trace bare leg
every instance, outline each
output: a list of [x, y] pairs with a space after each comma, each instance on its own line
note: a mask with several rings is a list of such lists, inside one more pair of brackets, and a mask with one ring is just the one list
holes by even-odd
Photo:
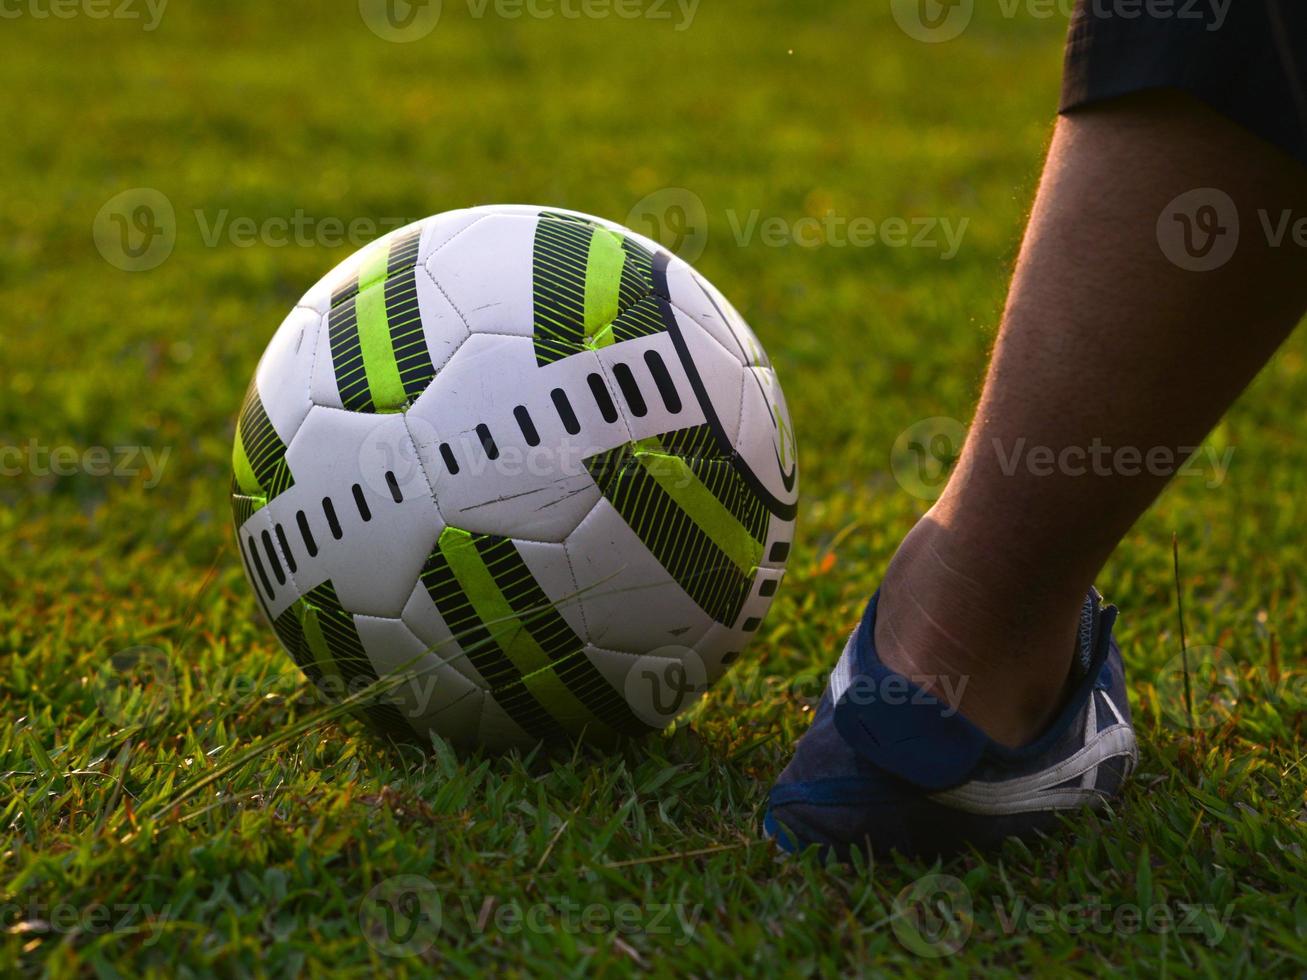
[[[943, 496], [907, 537], [889, 566], [882, 588], [875, 639], [885, 664], [915, 678], [950, 675], [936, 693], [962, 688], [959, 709], [993, 738], [1013, 746], [1033, 739], [1058, 709], [1067, 682], [1080, 604], [1113, 548], [1166, 484], [1166, 474], [1094, 473], [1092, 446], [1178, 449], [1198, 444], [1292, 329], [1307, 306], [1307, 251], [1287, 241], [1271, 248], [1256, 215], [1307, 208], [1307, 176], [1298, 164], [1185, 94], [1161, 91], [1111, 103], [1059, 120], [1021, 253], [989, 373], [962, 456]], [[1237, 203], [1243, 224], [1239, 248], [1227, 265], [1213, 272], [1191, 272], [1172, 265], [1157, 243], [1156, 220], [1176, 196], [1200, 187], [1220, 188]], [[1034, 475], [1024, 454], [1013, 471], [1012, 453], [1044, 446], [1089, 469], [1084, 475]]]

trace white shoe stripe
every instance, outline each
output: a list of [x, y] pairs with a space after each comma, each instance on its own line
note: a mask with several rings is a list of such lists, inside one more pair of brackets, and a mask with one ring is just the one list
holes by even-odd
[[[974, 780], [953, 789], [931, 795], [931, 799], [966, 812], [993, 816], [1054, 809], [1067, 809], [1103, 802], [1104, 794], [1093, 787], [1098, 767], [1111, 758], [1126, 757], [1126, 776], [1132, 772], [1137, 758], [1137, 745], [1133, 731], [1127, 724], [1115, 724], [1098, 733], [1076, 753], [1049, 769], [1030, 775], [1002, 781]], [[1071, 778], [1087, 777], [1078, 788], [1059, 786]]]
[[[1084, 741], [1087, 746], [1097, 733], [1097, 724], [1096, 691], [1091, 689], [1086, 712], [1086, 719], [1084, 731]], [[1093, 789], [1097, 771], [1096, 767], [1086, 768], [1080, 784], [1082, 789]]]
[[829, 682], [832, 699], [832, 705], [838, 704], [841, 698], [851, 683], [854, 671], [854, 638], [856, 634], [856, 628], [849, 638], [841, 656], [830, 676]]

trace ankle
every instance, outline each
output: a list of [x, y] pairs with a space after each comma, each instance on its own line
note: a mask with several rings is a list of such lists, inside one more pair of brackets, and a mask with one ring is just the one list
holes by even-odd
[[949, 550], [947, 534], [926, 518], [911, 531], [887, 568], [878, 603], [874, 640], [881, 662], [958, 710], [994, 740], [1007, 745], [1025, 744], [1037, 737], [1062, 705], [1074, 654], [1080, 603], [1063, 610], [1024, 603], [1012, 596], [1029, 596], [1038, 590], [1015, 582], [1015, 590], [1005, 589], [1001, 576], [986, 582], [983, 567]]

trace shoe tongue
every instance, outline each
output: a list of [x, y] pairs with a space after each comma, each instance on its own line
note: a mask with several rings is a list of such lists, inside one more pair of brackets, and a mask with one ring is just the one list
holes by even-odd
[[[875, 649], [874, 635], [877, 595], [869, 603], [861, 624], [855, 632], [837, 669], [844, 674], [834, 713], [835, 728], [857, 754], [875, 766], [929, 792], [947, 789], [965, 782], [993, 742], [958, 711], [881, 663]], [[1104, 611], [1099, 593], [1091, 589], [1082, 608], [1073, 667], [1075, 689], [1052, 728], [1061, 728], [1088, 695], [1088, 675], [1096, 670], [1106, 656], [1105, 629], [1110, 632], [1115, 615], [1111, 606]], [[1043, 737], [1021, 751], [1039, 749]]]
[[989, 743], [988, 737], [947, 703], [938, 699], [880, 662], [874, 647], [875, 606], [878, 597], [873, 597], [860, 627], [852, 637], [844, 656], [852, 660], [837, 667], [845, 672], [847, 683], [840, 692], [834, 711], [835, 728], [857, 754], [875, 766], [929, 792], [942, 790], [961, 784], [975, 768]]
[[990, 740], [954, 709], [901, 676], [879, 664], [856, 677], [834, 709], [835, 727], [856, 753], [877, 767], [929, 792], [947, 789], [964, 782], [979, 762]]

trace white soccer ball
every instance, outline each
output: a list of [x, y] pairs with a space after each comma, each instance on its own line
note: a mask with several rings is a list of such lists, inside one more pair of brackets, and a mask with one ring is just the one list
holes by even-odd
[[665, 727], [729, 667], [760, 625], [780, 583], [791, 544], [797, 500], [796, 444], [779, 383], [757, 339], [735, 309], [693, 268], [648, 239], [600, 218], [538, 206], [490, 206], [444, 213], [393, 232], [345, 261], [309, 291], [281, 325], [262, 358], [240, 414], [235, 442], [233, 500], [239, 547], [251, 585], [283, 645], [312, 681], [332, 697], [354, 696], [362, 714], [393, 736], [427, 742], [432, 736], [497, 749], [582, 737], [601, 742]]

